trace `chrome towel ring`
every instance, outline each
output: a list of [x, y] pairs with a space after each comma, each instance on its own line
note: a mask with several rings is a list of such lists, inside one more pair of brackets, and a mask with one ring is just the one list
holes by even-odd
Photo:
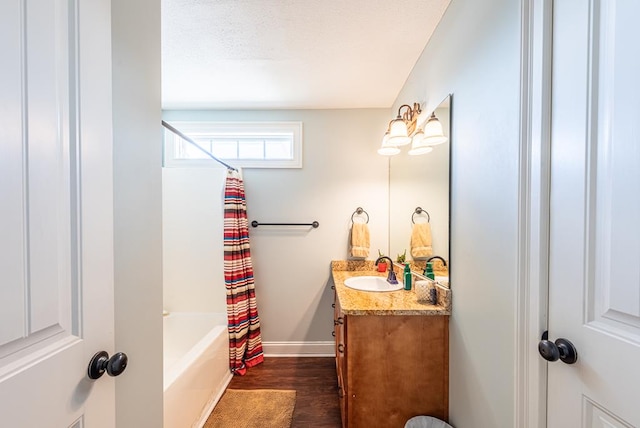
[[420, 207], [417, 207], [412, 215], [411, 219], [413, 224], [415, 224], [414, 217], [417, 213], [419, 215], [423, 214], [426, 214], [427, 218], [427, 222], [430, 222], [430, 216], [428, 212]]
[[362, 215], [362, 214], [366, 215], [366, 221], [367, 225], [369, 221], [369, 216], [367, 212], [361, 207], [358, 207], [353, 213], [351, 217], [351, 220], [353, 224], [354, 216], [357, 215]]

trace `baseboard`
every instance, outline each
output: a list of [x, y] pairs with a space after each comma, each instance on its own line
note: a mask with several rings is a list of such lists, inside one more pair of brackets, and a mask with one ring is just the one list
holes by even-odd
[[335, 341], [314, 341], [312, 342], [263, 342], [263, 352], [266, 357], [335, 357]]

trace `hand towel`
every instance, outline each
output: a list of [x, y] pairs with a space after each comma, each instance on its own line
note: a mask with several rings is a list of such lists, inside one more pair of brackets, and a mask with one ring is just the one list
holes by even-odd
[[426, 222], [424, 223], [417, 223], [413, 225], [410, 244], [411, 248], [411, 254], [414, 259], [423, 259], [433, 255], [432, 242], [430, 223]]
[[370, 238], [368, 225], [365, 223], [353, 223], [351, 230], [351, 257], [358, 258], [365, 258], [369, 256]]

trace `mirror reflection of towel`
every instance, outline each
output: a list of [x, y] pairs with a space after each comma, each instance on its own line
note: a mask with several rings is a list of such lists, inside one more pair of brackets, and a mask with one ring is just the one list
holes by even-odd
[[411, 254], [414, 259], [423, 259], [433, 255], [432, 242], [430, 223], [426, 222], [424, 223], [417, 223], [413, 225], [410, 244], [411, 248]]
[[369, 256], [370, 238], [369, 229], [367, 223], [353, 223], [351, 230], [351, 257], [358, 258], [365, 258]]

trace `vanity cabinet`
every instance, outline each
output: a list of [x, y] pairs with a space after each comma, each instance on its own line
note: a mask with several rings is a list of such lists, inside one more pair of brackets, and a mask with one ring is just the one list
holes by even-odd
[[345, 314], [340, 305], [340, 299], [336, 297], [334, 304], [334, 327], [337, 375], [343, 428], [402, 428], [409, 418], [419, 415], [430, 415], [446, 421], [448, 417], [448, 315], [395, 315], [391, 314], [361, 315]]

